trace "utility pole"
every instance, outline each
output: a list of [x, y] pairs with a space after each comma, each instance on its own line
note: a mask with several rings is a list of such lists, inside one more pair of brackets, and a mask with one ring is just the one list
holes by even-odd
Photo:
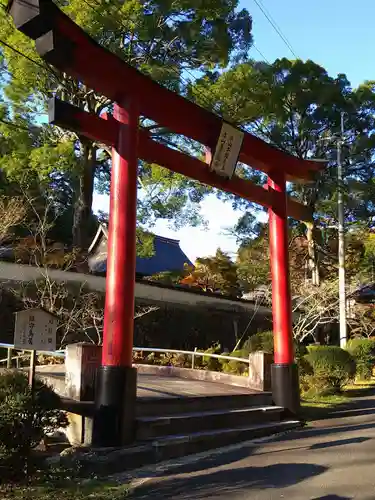
[[341, 111], [340, 129], [339, 133], [320, 140], [336, 141], [337, 157], [337, 191], [338, 195], [337, 200], [338, 234], [338, 251], [339, 283], [339, 325], [340, 347], [345, 349], [347, 341], [347, 321], [346, 298], [345, 256], [345, 218], [343, 173], [342, 168], [342, 147], [345, 143], [344, 117], [345, 113]]
[[343, 184], [342, 161], [342, 147], [345, 141], [344, 132], [344, 114], [342, 111], [341, 116], [341, 132], [337, 142], [337, 162], [338, 184], [338, 202], [337, 206], [338, 214], [338, 254], [339, 276], [339, 315], [340, 347], [345, 349], [347, 341], [346, 293], [345, 262], [345, 218], [344, 201]]

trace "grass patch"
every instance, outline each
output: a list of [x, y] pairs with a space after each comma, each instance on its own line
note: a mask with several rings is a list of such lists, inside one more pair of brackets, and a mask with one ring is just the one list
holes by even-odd
[[0, 498], [3, 500], [28, 500], [32, 499], [45, 500], [89, 500], [122, 500], [128, 497], [129, 490], [127, 485], [112, 483], [107, 481], [95, 480], [85, 481], [80, 483], [75, 481], [64, 484], [40, 484], [8, 485], [0, 486]]
[[83, 474], [83, 470], [78, 462], [74, 469], [66, 467], [45, 468], [41, 470], [35, 475], [24, 481], [10, 484], [0, 484], [0, 500], [7, 500], [95, 500], [123, 500], [127, 498], [129, 493], [129, 485], [112, 480], [109, 478], [99, 477], [92, 475]]
[[343, 405], [350, 404], [353, 400], [353, 398], [358, 398], [366, 396], [367, 394], [375, 389], [375, 378], [368, 381], [358, 381], [352, 384], [345, 386], [341, 394], [318, 396], [302, 398], [301, 405], [301, 416], [307, 420], [312, 420], [321, 418], [326, 416], [331, 412], [329, 411]]
[[350, 398], [358, 398], [366, 396], [369, 392], [371, 392], [375, 390], [375, 379], [370, 379], [372, 380], [358, 381], [353, 384], [347, 385], [345, 388], [345, 394]]
[[344, 392], [344, 394], [324, 396], [316, 396], [312, 398], [306, 399], [301, 399], [301, 417], [306, 420], [317, 420], [323, 418], [329, 414], [331, 410], [341, 405], [344, 405], [350, 402], [350, 398], [347, 397]]
[[321, 408], [328, 408], [343, 404], [350, 402], [350, 398], [346, 395], [344, 390], [343, 394], [332, 395], [320, 396], [316, 396], [311, 398], [307, 398], [302, 400], [302, 406], [313, 406]]

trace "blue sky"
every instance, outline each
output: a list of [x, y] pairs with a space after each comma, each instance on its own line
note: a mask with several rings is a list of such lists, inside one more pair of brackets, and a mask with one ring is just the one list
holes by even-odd
[[[375, 69], [373, 63], [373, 47], [375, 47], [375, 4], [374, 0], [360, 0], [356, 3], [345, 0], [316, 0], [309, 2], [302, 0], [257, 0], [266, 9], [289, 42], [297, 56], [303, 60], [310, 59], [326, 68], [332, 76], [344, 72], [354, 87], [359, 85], [362, 81], [375, 79]], [[214, 197], [209, 197], [202, 203], [201, 212], [207, 222], [207, 228], [184, 228], [176, 231], [161, 220], [153, 229], [156, 234], [181, 240], [180, 245], [190, 259], [194, 261], [197, 256], [213, 255], [218, 247], [234, 255], [237, 247], [235, 240], [226, 234], [228, 228], [235, 224], [240, 214], [233, 211], [230, 204], [221, 202]], [[244, 0], [240, 5], [248, 9], [253, 18], [253, 33], [255, 45], [269, 62], [273, 62], [276, 58], [287, 57], [293, 59], [293, 55], [261, 11], [254, 0]], [[108, 211], [108, 200], [103, 196], [95, 196], [94, 208]], [[262, 58], [253, 47], [250, 54], [256, 59]]]

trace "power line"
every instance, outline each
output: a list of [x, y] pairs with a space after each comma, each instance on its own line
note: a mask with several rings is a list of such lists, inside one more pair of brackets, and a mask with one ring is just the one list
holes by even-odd
[[[52, 75], [59, 83], [61, 85], [66, 89], [65, 85], [63, 83], [59, 77], [51, 67], [46, 63], [42, 64], [37, 61], [14, 47], [14, 46], [9, 44], [3, 40], [1, 38], [0, 40], [0, 44], [1, 44], [14, 52], [24, 58], [30, 62], [31, 62], [44, 71], [46, 71]], [[14, 75], [6, 69], [3, 71], [5, 71], [10, 75], [8, 76], [14, 77]]]
[[33, 63], [44, 70], [46, 69], [44, 66], [37, 61], [33, 59], [27, 55], [23, 53], [17, 49], [13, 46], [4, 41], [5, 40], [0, 39], [0, 44], [1, 44], [6, 47]]
[[259, 54], [267, 64], [271, 64], [269, 60], [266, 57], [254, 43], [252, 47], [253, 48], [259, 53]]
[[273, 28], [283, 41], [295, 58], [298, 59], [298, 57], [295, 52], [291, 44], [287, 38], [283, 33], [281, 29], [273, 18], [262, 2], [262, 0], [253, 0], [264, 15]]

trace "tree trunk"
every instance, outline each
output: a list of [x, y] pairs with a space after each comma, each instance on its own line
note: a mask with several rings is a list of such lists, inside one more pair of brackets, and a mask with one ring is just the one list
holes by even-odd
[[311, 281], [314, 286], [320, 286], [320, 278], [317, 254], [313, 231], [314, 229], [314, 223], [306, 223], [307, 231], [306, 235], [308, 246], [308, 265], [309, 273], [311, 277]]
[[81, 253], [85, 253], [90, 245], [89, 236], [90, 221], [92, 212], [92, 206], [94, 183], [94, 179], [96, 164], [96, 155], [97, 149], [91, 142], [83, 142], [82, 161], [82, 168], [80, 173], [77, 198], [74, 209], [73, 228], [73, 246]]

